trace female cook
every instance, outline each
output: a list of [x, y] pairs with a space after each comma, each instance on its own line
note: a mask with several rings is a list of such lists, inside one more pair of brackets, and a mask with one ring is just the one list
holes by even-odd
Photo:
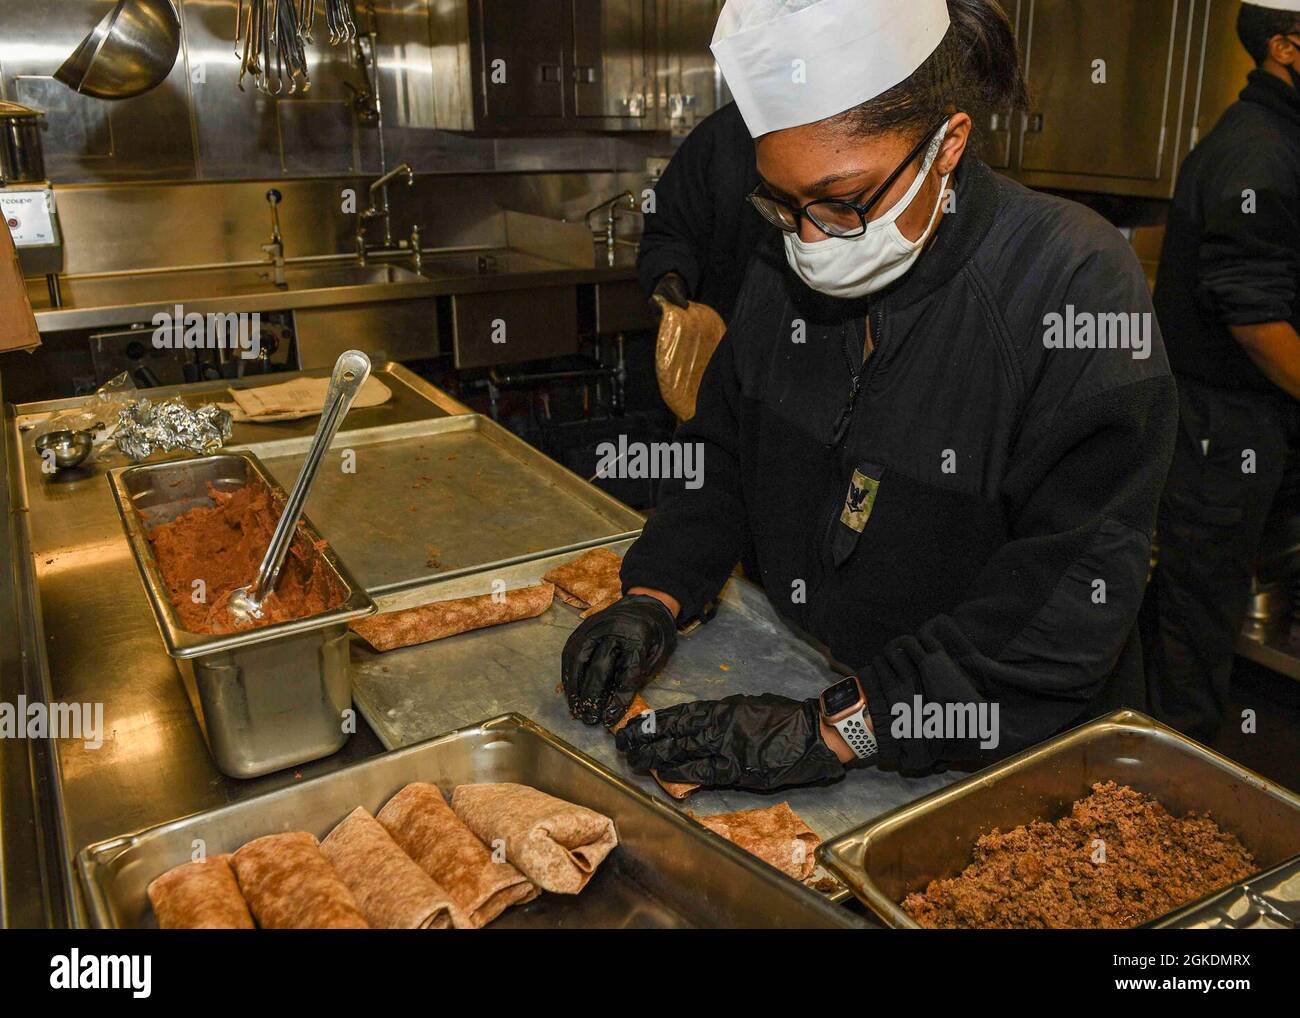
[[935, 703], [945, 718], [996, 717], [998, 755], [1023, 747], [1115, 706], [1144, 704], [1141, 665], [1133, 630], [1147, 574], [1155, 509], [1172, 453], [1176, 423], [1175, 393], [1142, 271], [1120, 232], [1080, 205], [1031, 191], [992, 172], [971, 151], [972, 116], [1021, 106], [1025, 90], [1006, 14], [991, 0], [727, 0], [712, 47], [754, 139], [762, 184], [750, 198], [784, 244], [752, 260], [728, 330], [703, 379], [696, 415], [677, 436], [703, 450], [703, 485], [673, 484], [622, 564], [623, 598], [576, 629], [563, 653], [563, 679], [571, 711], [588, 724], [616, 722], [676, 645], [676, 628], [703, 617], [738, 561], [788, 620], [856, 673], [803, 702], [773, 692], [656, 710], [654, 724], [629, 724], [616, 738], [632, 765], [669, 781], [760, 790], [836, 780], [848, 763], [871, 761], [912, 771], [981, 756], [969, 730], [895, 723], [908, 712]]

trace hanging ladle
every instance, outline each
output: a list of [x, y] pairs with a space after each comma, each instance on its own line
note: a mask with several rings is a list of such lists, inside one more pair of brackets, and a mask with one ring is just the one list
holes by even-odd
[[261, 618], [263, 604], [274, 590], [304, 506], [324, 456], [360, 389], [370, 374], [371, 362], [364, 352], [353, 350], [341, 354], [333, 369], [319, 425], [299, 474], [289, 495], [260, 567], [255, 583], [235, 591], [227, 604], [236, 621], [247, 624]]

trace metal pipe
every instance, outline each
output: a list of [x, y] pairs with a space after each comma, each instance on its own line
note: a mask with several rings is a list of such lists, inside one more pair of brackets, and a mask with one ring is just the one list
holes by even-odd
[[282, 199], [281, 193], [274, 187], [266, 192], [265, 197], [270, 207], [272, 222], [272, 236], [270, 241], [262, 246], [273, 266], [274, 284], [282, 289], [286, 286], [284, 245], [278, 212], [278, 206]]
[[564, 371], [509, 374], [502, 374], [494, 367], [491, 372], [492, 383], [499, 387], [528, 385], [543, 382], [577, 380], [589, 378], [617, 378], [618, 368], [611, 366], [602, 366], [586, 369], [576, 369]]

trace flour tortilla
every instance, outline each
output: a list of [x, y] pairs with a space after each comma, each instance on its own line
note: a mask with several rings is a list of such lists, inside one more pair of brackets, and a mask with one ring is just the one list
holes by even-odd
[[518, 869], [504, 861], [494, 861], [491, 852], [454, 813], [437, 786], [425, 783], [410, 783], [390, 799], [376, 817], [407, 855], [451, 896], [453, 922], [459, 928], [482, 928], [511, 906], [533, 900], [539, 892]]
[[320, 850], [352, 893], [365, 919], [372, 928], [403, 929], [446, 929], [452, 926], [450, 895], [409, 857], [375, 818], [362, 807], [358, 807], [321, 842]]
[[664, 298], [655, 298], [662, 311], [655, 352], [656, 373], [662, 398], [681, 422], [694, 417], [698, 391], [705, 371], [726, 330], [725, 322], [712, 307], [691, 301], [684, 310]]
[[452, 810], [479, 839], [490, 845], [498, 839], [504, 841], [507, 859], [540, 888], [557, 893], [577, 894], [585, 887], [598, 866], [618, 843], [613, 821], [595, 811], [564, 801], [527, 786], [511, 783], [461, 785], [453, 790]]
[[[695, 784], [665, 781], [655, 772], [651, 770], [651, 775], [664, 791], [673, 798], [680, 801], [686, 798], [702, 786]], [[639, 694], [636, 694], [628, 711], [619, 722], [611, 728], [611, 733], [616, 733], [639, 716], [653, 710], [649, 703]]]
[[267, 929], [322, 929], [369, 928], [352, 894], [321, 852], [316, 838], [307, 832], [289, 832], [261, 837], [244, 845], [232, 856], [232, 865], [243, 896], [260, 927]]
[[231, 867], [229, 855], [218, 855], [172, 868], [152, 881], [146, 889], [160, 927], [164, 929], [254, 929], [255, 925]]
[[786, 801], [770, 807], [709, 816], [692, 816], [701, 824], [795, 879], [806, 880], [816, 868], [815, 851], [821, 840], [792, 809]]
[[574, 559], [547, 572], [542, 579], [554, 584], [561, 600], [572, 606], [584, 609], [583, 618], [617, 601], [623, 595], [620, 574], [622, 558], [607, 548], [595, 548]]
[[549, 608], [556, 590], [550, 582], [539, 585], [506, 591], [499, 595], [489, 594], [432, 603], [401, 611], [385, 613], [355, 620], [350, 627], [376, 650], [382, 652], [441, 639], [470, 631], [539, 616]]
[[[321, 415], [330, 378], [299, 378], [287, 382], [241, 389], [229, 390], [233, 403], [219, 403], [220, 408], [229, 411], [236, 423], [268, 423], [299, 419]], [[380, 405], [388, 401], [392, 395], [391, 390], [373, 374], [365, 380], [351, 404], [352, 411]]]

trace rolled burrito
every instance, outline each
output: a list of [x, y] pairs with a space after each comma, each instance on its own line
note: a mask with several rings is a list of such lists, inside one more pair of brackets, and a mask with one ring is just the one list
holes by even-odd
[[486, 844], [503, 841], [507, 859], [536, 885], [549, 892], [573, 894], [581, 892], [601, 862], [617, 845], [617, 837], [612, 820], [587, 808], [564, 801], [527, 786], [511, 783], [460, 785], [453, 791], [452, 807], [456, 815]]
[[701, 824], [795, 879], [806, 880], [816, 868], [815, 851], [821, 840], [785, 801], [773, 806], [710, 816], [692, 816]]
[[[628, 710], [623, 717], [610, 729], [611, 733], [616, 733], [642, 715], [654, 710], [646, 700], [638, 693], [634, 698]], [[661, 778], [653, 769], [650, 774], [663, 790], [674, 799], [682, 800], [701, 787], [697, 784], [667, 781]]]
[[451, 909], [452, 901], [447, 891], [418, 866], [369, 812], [362, 807], [358, 807], [321, 842], [320, 850], [352, 893], [368, 924], [374, 928], [403, 929], [446, 929], [452, 926]]
[[320, 929], [369, 928], [352, 894], [321, 852], [316, 837], [306, 832], [291, 832], [265, 836], [251, 841], [233, 854], [232, 865], [245, 900], [259, 925], [266, 929]]
[[401, 611], [384, 613], [352, 621], [351, 628], [376, 650], [382, 652], [432, 641], [487, 627], [539, 616], [549, 608], [554, 596], [554, 586], [548, 582], [540, 585], [510, 590], [500, 595], [490, 594], [432, 603]]
[[573, 560], [556, 567], [544, 574], [543, 579], [554, 584], [561, 600], [570, 605], [584, 609], [582, 615], [583, 619], [609, 605], [621, 597], [622, 589], [620, 574], [622, 557], [606, 548], [594, 548]]
[[481, 928], [489, 923], [509, 907], [532, 900], [539, 892], [518, 869], [504, 861], [495, 861], [491, 852], [454, 813], [437, 786], [425, 783], [410, 783], [399, 792], [377, 813], [377, 818], [395, 842], [415, 863], [451, 896], [453, 922], [459, 928]]
[[150, 882], [146, 891], [161, 929], [254, 929], [255, 925], [230, 864], [230, 855], [224, 854], [176, 866]]

